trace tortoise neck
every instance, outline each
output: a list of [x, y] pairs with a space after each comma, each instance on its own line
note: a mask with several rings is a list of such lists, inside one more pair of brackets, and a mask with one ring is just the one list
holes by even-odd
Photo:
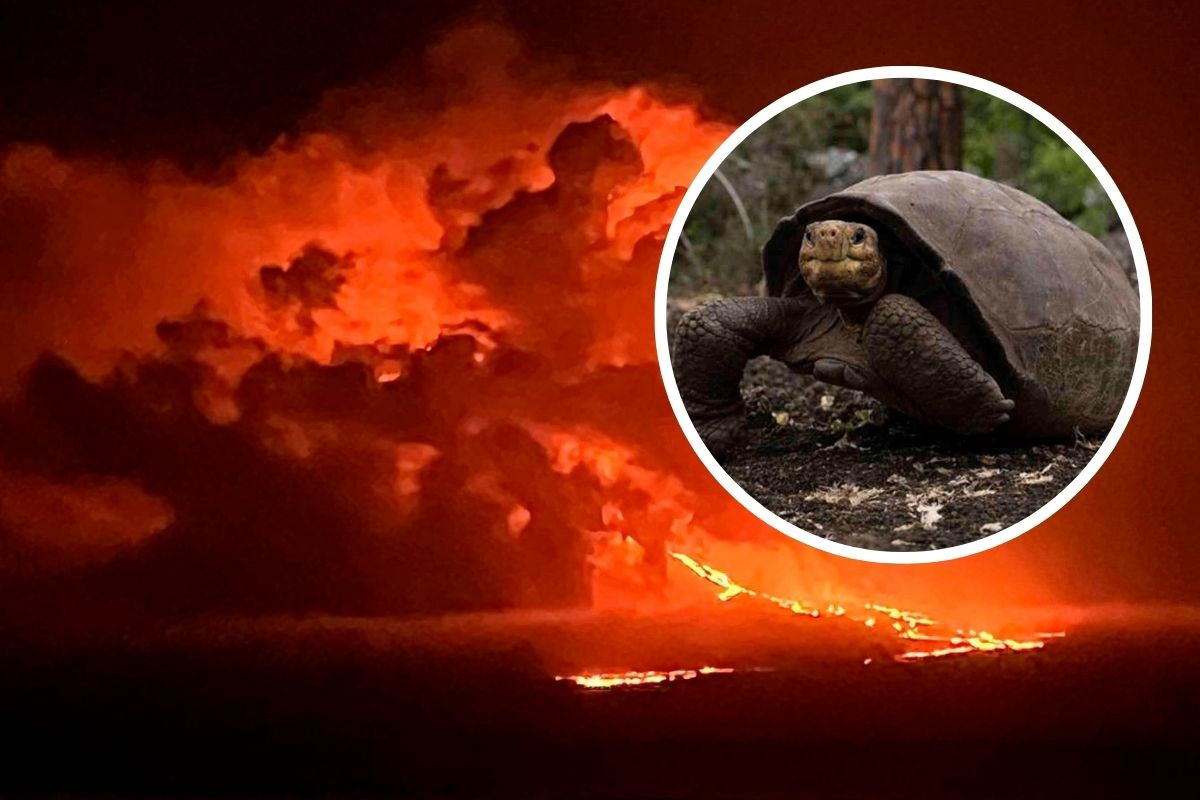
[[843, 325], [850, 331], [854, 333], [859, 333], [862, 329], [870, 312], [873, 307], [874, 303], [864, 303], [852, 306], [839, 307], [837, 311]]

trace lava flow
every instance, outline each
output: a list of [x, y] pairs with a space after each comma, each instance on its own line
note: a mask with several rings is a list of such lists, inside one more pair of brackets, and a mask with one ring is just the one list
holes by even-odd
[[[719, 588], [718, 601], [727, 602], [739, 597], [750, 598], [805, 618], [841, 620], [864, 627], [888, 639], [903, 641], [904, 648], [892, 656], [896, 662], [909, 663], [952, 656], [975, 654], [1019, 653], [1043, 649], [1047, 640], [1065, 638], [1065, 632], [1038, 632], [1023, 638], [1000, 637], [988, 631], [956, 628], [946, 629], [926, 614], [877, 603], [813, 603], [754, 590], [736, 581], [725, 572], [683, 553], [672, 551], [668, 554], [696, 575]], [[631, 670], [623, 672], [587, 672], [564, 676], [556, 676], [556, 680], [569, 681], [586, 690], [632, 688], [693, 679], [707, 675], [732, 673], [736, 669], [705, 666], [696, 669], [654, 670]], [[874, 659], [866, 658], [863, 663], [868, 666]]]
[[670, 682], [692, 680], [702, 676], [733, 673], [735, 669], [704, 666], [696, 669], [681, 669], [662, 671], [656, 670], [582, 674], [567, 676], [556, 676], [556, 680], [573, 682], [578, 687], [586, 689], [606, 689], [628, 687], [656, 686]]
[[672, 556], [697, 575], [720, 588], [718, 600], [725, 602], [739, 596], [754, 598], [773, 604], [794, 614], [815, 618], [829, 617], [846, 619], [873, 630], [892, 631], [898, 639], [928, 643], [939, 646], [923, 649], [910, 649], [895, 655], [897, 661], [911, 661], [935, 657], [973, 653], [1018, 652], [1041, 649], [1045, 639], [1063, 637], [1064, 632], [1038, 633], [1031, 639], [1000, 638], [987, 631], [956, 629], [950, 632], [939, 629], [937, 622], [924, 614], [875, 603], [846, 606], [834, 603], [825, 604], [824, 608], [799, 600], [758, 592], [734, 581], [728, 574], [680, 552], [670, 552]]

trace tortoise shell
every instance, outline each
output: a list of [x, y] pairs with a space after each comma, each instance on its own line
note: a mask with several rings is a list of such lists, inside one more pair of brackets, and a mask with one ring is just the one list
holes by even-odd
[[1034, 435], [1062, 435], [1074, 429], [1098, 433], [1112, 424], [1128, 389], [1138, 348], [1139, 296], [1116, 259], [1099, 241], [1032, 196], [997, 182], [959, 171], [922, 171], [873, 177], [799, 208], [793, 215], [780, 221], [762, 254], [768, 295], [787, 296], [810, 291], [797, 270], [798, 251], [805, 227], [814, 220], [835, 219], [865, 222], [877, 230], [889, 268], [923, 273], [906, 277], [908, 285], [933, 285], [959, 318], [952, 323], [923, 296], [913, 292], [961, 338], [972, 337], [988, 356], [984, 362], [1007, 395], [1018, 403], [1008, 429]]

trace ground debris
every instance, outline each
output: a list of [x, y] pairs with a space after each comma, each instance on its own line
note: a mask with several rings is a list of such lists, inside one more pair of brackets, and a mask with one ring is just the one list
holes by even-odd
[[[964, 438], [926, 427], [889, 412], [873, 399], [847, 389], [822, 384], [765, 358], [752, 361], [742, 386], [749, 417], [743, 442], [723, 463], [729, 474], [763, 505], [805, 530], [818, 531], [829, 540], [876, 550], [927, 550], [957, 545], [994, 533], [1028, 516], [1054, 497], [1088, 463], [1095, 451], [1076, 441], [1027, 445], [982, 437]], [[787, 425], [777, 424], [780, 411], [787, 414]]]
[[906, 495], [905, 502], [916, 516], [921, 527], [927, 530], [932, 530], [942, 518], [941, 512], [949, 495], [946, 491], [938, 487], [934, 487], [926, 492]]
[[[1055, 466], [1053, 462], [1039, 470], [1024, 472], [1020, 473], [1017, 477], [1016, 482], [1023, 485], [1035, 485], [1052, 482], [1055, 479], [1049, 474]], [[1056, 456], [1054, 460], [1058, 460]]]
[[829, 487], [823, 487], [806, 495], [804, 499], [810, 501], [818, 501], [831, 504], [845, 503], [854, 508], [882, 493], [882, 489], [874, 488], [862, 488], [850, 482]]

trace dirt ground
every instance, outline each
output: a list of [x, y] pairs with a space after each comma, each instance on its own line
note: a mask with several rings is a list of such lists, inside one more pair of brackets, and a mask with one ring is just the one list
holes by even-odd
[[741, 387], [750, 414], [742, 442], [723, 462], [728, 473], [765, 507], [803, 529], [844, 544], [877, 550], [908, 551], [938, 549], [973, 541], [1022, 520], [1052, 499], [1076, 476], [1094, 454], [1100, 440], [1016, 444], [986, 437], [966, 439], [921, 425], [890, 411], [870, 397], [795, 374], [779, 363], [762, 357], [750, 363]]

